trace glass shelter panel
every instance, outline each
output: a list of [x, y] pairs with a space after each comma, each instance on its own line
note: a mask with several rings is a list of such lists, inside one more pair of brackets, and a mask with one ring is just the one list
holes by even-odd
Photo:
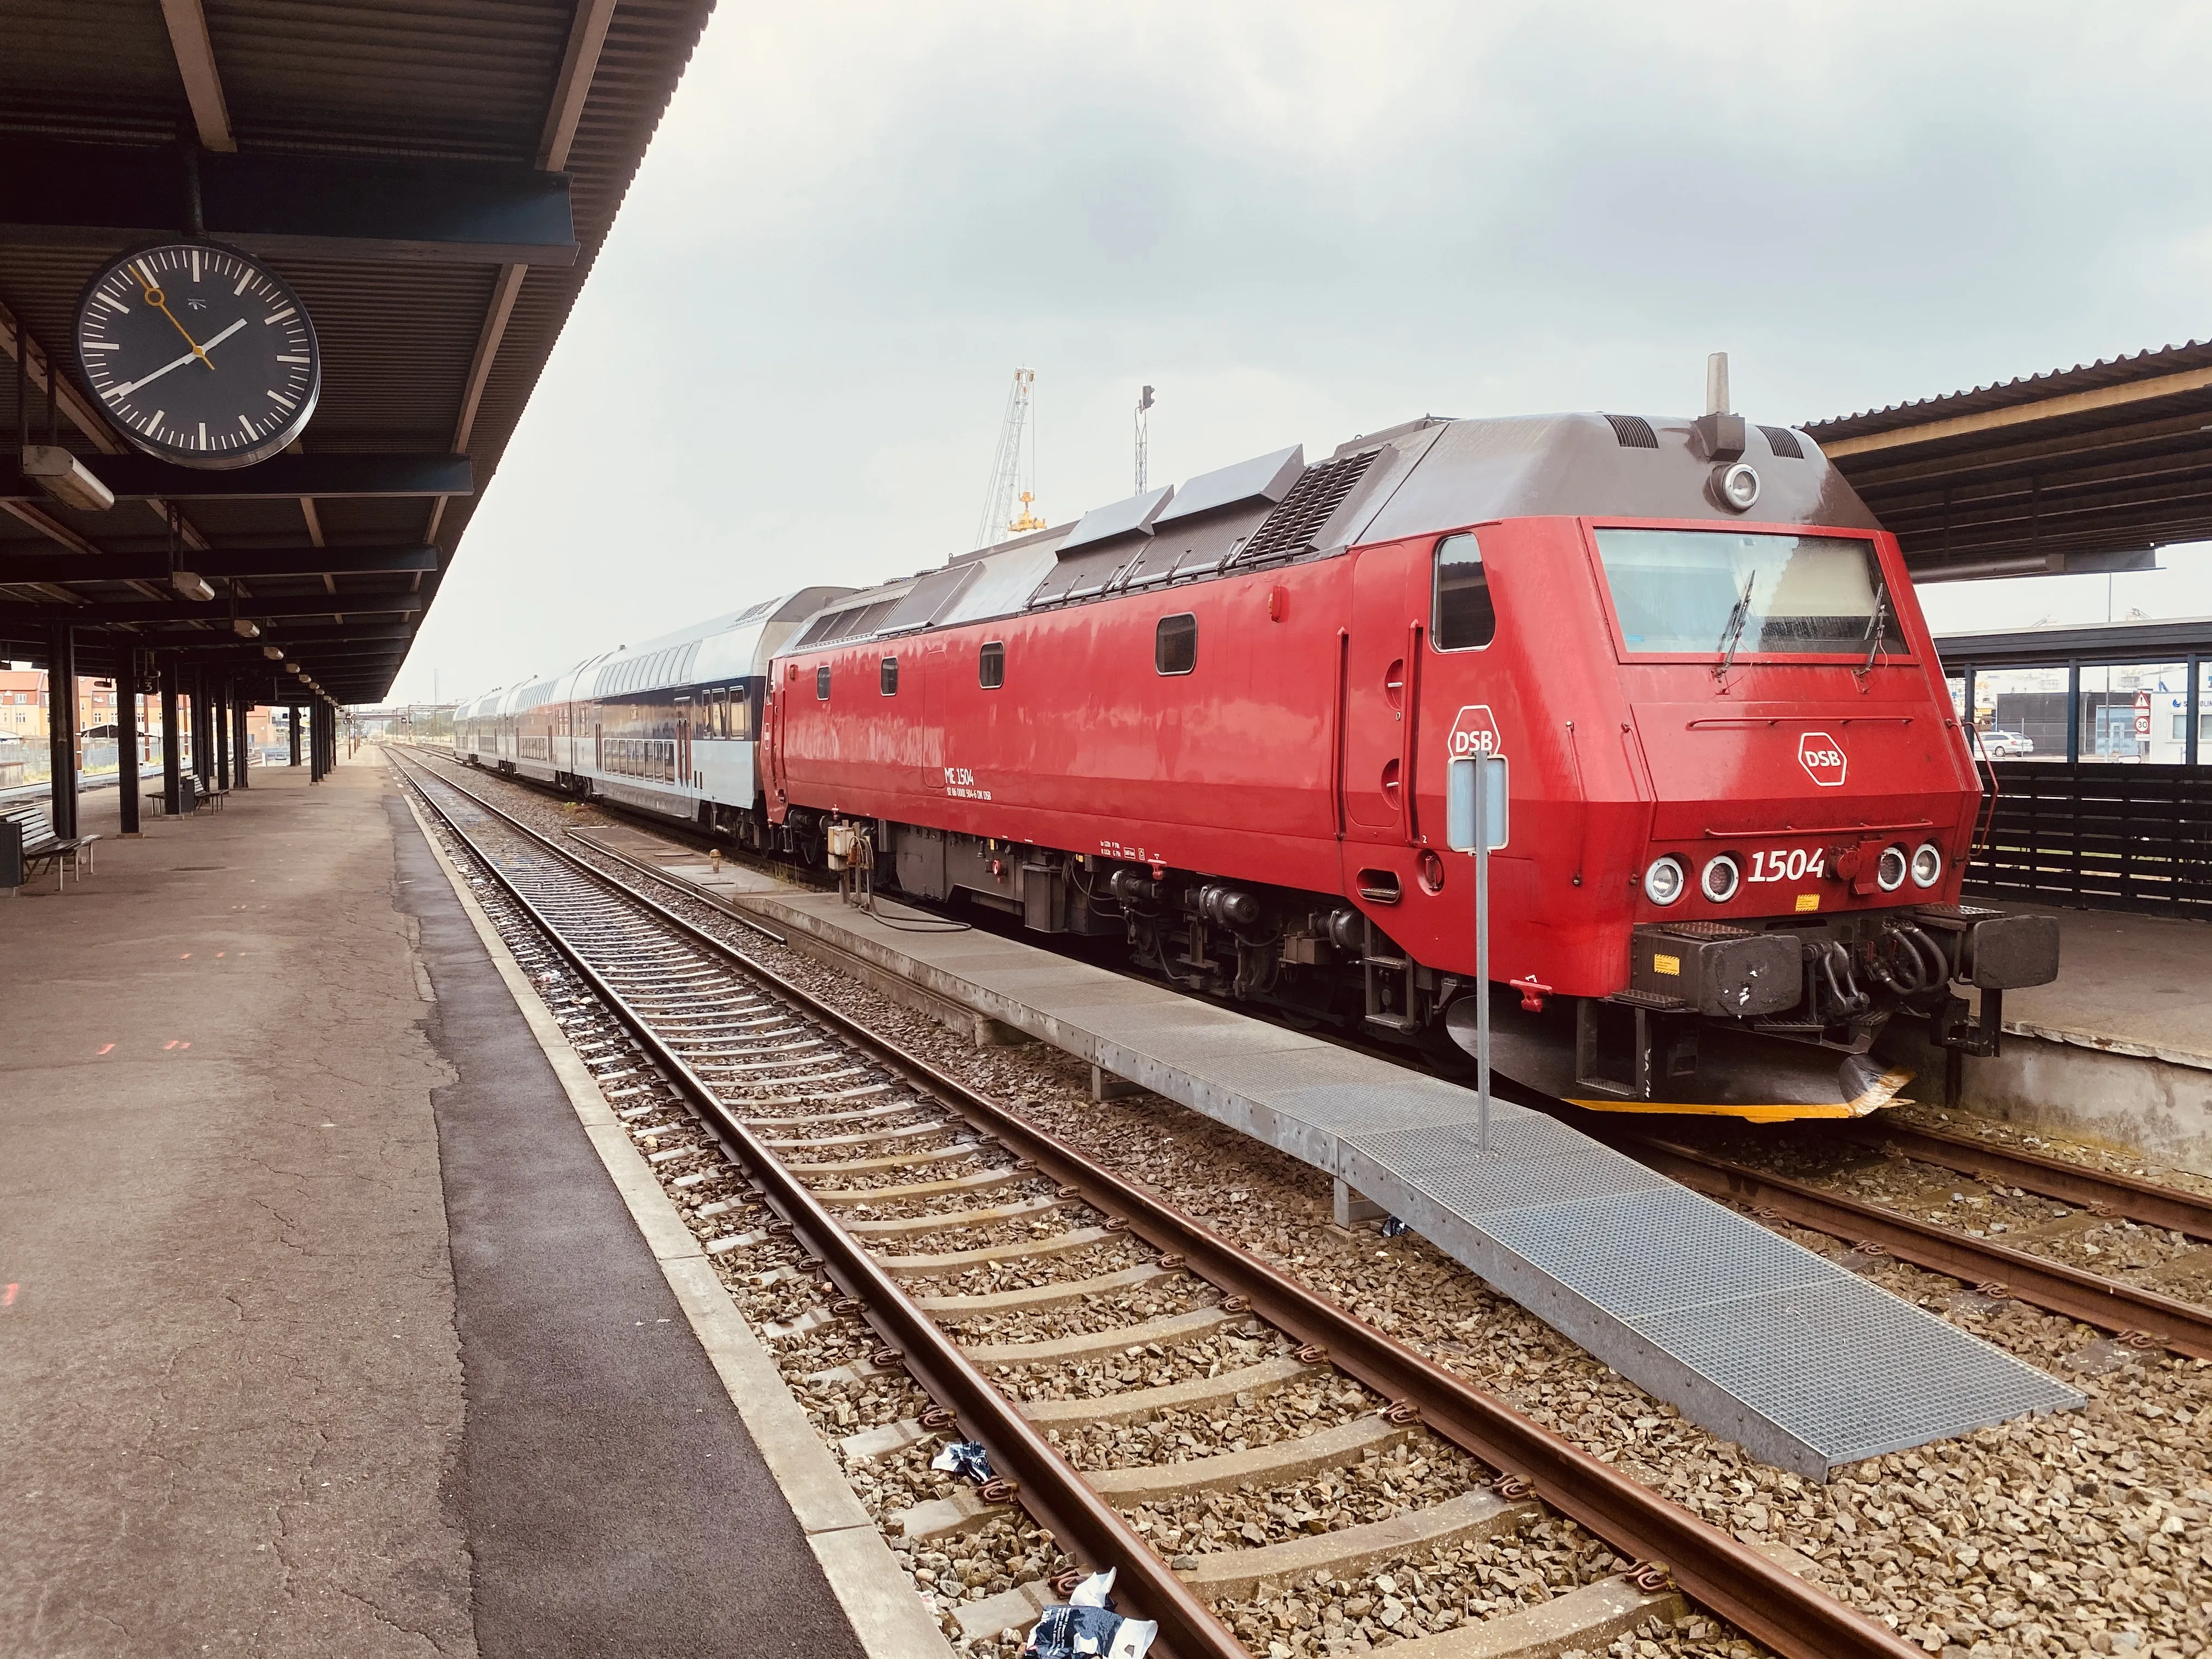
[[1972, 722], [1981, 752], [1992, 761], [2022, 759], [2065, 760], [2067, 753], [2068, 670], [2063, 666], [1978, 670], [1974, 681], [1975, 706]]
[[2080, 756], [2084, 762], [2179, 763], [2184, 757], [2186, 734], [2187, 671], [2185, 663], [2086, 666], [2081, 670]]

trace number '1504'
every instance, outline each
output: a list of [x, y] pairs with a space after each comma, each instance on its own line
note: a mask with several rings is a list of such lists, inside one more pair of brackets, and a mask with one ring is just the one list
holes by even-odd
[[1747, 879], [1753, 882], [1770, 882], [1823, 877], [1826, 873], [1824, 848], [1808, 852], [1800, 848], [1786, 852], [1773, 850], [1754, 853]]

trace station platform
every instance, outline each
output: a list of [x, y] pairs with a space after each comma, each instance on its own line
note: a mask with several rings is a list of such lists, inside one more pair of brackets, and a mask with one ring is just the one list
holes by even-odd
[[1543, 1114], [1498, 1101], [1485, 1151], [1473, 1091], [987, 931], [930, 929], [931, 917], [884, 900], [872, 915], [838, 894], [787, 886], [629, 829], [591, 830], [586, 838], [659, 867], [794, 937], [960, 1011], [1042, 1041], [1309, 1164], [1375, 1202], [1615, 1370], [1761, 1460], [1819, 1480], [1840, 1465], [1954, 1436], [2021, 1414], [2080, 1406], [2079, 1392]]
[[[551, 1019], [484, 939], [380, 761], [369, 751], [316, 787], [288, 768], [258, 772], [222, 814], [148, 822], [142, 838], [115, 839], [113, 792], [85, 797], [84, 828], [108, 836], [87, 879], [0, 900], [0, 1653], [49, 1656], [767, 1655], [829, 1659], [930, 1652], [865, 1629], [859, 1560], [889, 1550], [842, 1483], [797, 1492], [791, 1469], [831, 1458], [786, 1394], [783, 1439], [735, 1383], [750, 1337], [672, 1207], [657, 1223], [583, 1122]], [[902, 1575], [896, 1591], [936, 1638]]]
[[[2052, 984], [2006, 992], [2000, 1054], [1966, 1065], [1962, 1104], [1973, 1111], [2031, 1128], [2130, 1152], [2154, 1164], [2212, 1177], [2212, 922], [2103, 910], [2007, 903], [2005, 908], [2055, 915], [2062, 932], [2060, 975]], [[1941, 1079], [1943, 1057], [1921, 1048], [1898, 1054], [1930, 1079]]]

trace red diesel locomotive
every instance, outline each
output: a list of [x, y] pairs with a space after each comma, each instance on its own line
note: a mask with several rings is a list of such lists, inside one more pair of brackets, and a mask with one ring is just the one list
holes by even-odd
[[[1355, 440], [1315, 465], [1291, 449], [1093, 511], [1078, 522], [966, 556], [916, 578], [838, 599], [798, 630], [769, 668], [759, 764], [763, 794], [729, 824], [742, 837], [869, 865], [877, 884], [933, 901], [963, 896], [1043, 932], [1123, 937], [1149, 969], [1205, 995], [1257, 1001], [1415, 1042], [1473, 1026], [1471, 860], [1443, 848], [1446, 758], [1483, 747], [1510, 759], [1512, 841], [1492, 863], [1496, 1064], [1505, 1075], [1590, 1108], [1783, 1117], [1866, 1113], [1892, 1099], [1911, 1073], [1875, 1056], [1900, 1016], [1939, 1048], [1994, 1053], [2001, 990], [2056, 976], [2056, 924], [1959, 903], [1981, 787], [1897, 545], [1803, 433], [1717, 414], [1694, 420], [1575, 414], [1537, 418], [1419, 422]], [[1954, 987], [1981, 989], [1978, 1018]]]

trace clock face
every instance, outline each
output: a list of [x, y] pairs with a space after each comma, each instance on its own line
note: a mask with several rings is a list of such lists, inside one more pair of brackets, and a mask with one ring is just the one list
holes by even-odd
[[173, 463], [217, 471], [247, 466], [281, 451], [298, 435], [313, 412], [319, 390], [320, 351], [307, 313], [289, 286], [257, 259], [222, 246], [198, 242], [155, 246], [120, 257], [93, 278], [79, 303], [76, 329], [77, 358], [85, 385], [112, 425], [136, 447]]

